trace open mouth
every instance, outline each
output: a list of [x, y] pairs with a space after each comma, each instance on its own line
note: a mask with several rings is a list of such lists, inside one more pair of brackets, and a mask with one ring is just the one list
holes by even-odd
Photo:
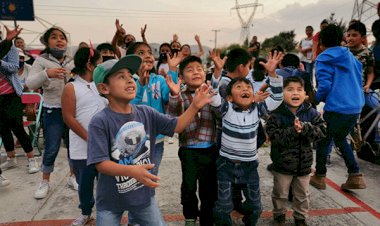
[[247, 93], [243, 93], [241, 96], [241, 98], [246, 99], [250, 98], [250, 95]]
[[129, 87], [125, 89], [127, 92], [134, 92], [135, 90], [135, 88], [133, 87]]
[[291, 100], [294, 101], [299, 101], [301, 99], [298, 97], [292, 97]]

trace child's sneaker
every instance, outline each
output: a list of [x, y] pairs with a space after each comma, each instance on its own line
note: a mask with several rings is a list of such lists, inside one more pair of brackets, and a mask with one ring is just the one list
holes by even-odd
[[17, 161], [15, 157], [11, 158], [7, 158], [6, 162], [2, 163], [0, 166], [0, 168], [4, 171], [8, 170], [9, 169], [17, 167]]
[[74, 190], [78, 191], [78, 184], [76, 180], [75, 175], [72, 175], [68, 178], [67, 185]]
[[42, 199], [46, 197], [49, 191], [49, 182], [46, 180], [42, 180], [44, 181], [41, 181], [39, 186], [37, 190], [36, 190], [34, 194], [34, 198], [38, 199]]
[[91, 216], [92, 215], [82, 215], [80, 216], [71, 223], [71, 226], [83, 226], [87, 224], [87, 223], [93, 219]]
[[168, 144], [173, 144], [174, 142], [173, 137], [168, 137]]
[[185, 222], [185, 226], [196, 226], [196, 219], [186, 219]]
[[0, 187], [4, 187], [9, 185], [10, 183], [10, 181], [2, 175], [0, 175]]
[[40, 169], [38, 165], [37, 159], [36, 157], [34, 158], [29, 158], [28, 161], [28, 169], [29, 167], [28, 171], [30, 175], [31, 174], [38, 172]]

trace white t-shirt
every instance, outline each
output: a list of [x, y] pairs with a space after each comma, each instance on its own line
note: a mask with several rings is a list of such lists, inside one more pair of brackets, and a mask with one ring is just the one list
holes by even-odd
[[[88, 131], [88, 126], [93, 116], [105, 108], [107, 103], [106, 99], [100, 96], [94, 83], [94, 82], [89, 83], [83, 79], [78, 75], [75, 80], [71, 83], [74, 87], [76, 102], [76, 110], [75, 114], [76, 120], [80, 123], [82, 127]], [[69, 143], [70, 159], [78, 160], [82, 160], [87, 159], [87, 142], [70, 129], [69, 134]]]
[[21, 75], [17, 74], [18, 78], [23, 86], [25, 86], [25, 82], [27, 78], [32, 67], [31, 65], [25, 63], [24, 65], [24, 69], [22, 74]]
[[[299, 54], [300, 58], [301, 61], [304, 62], [311, 63], [312, 61], [312, 51], [311, 49], [306, 53], [306, 57], [305, 55], [301, 53]], [[309, 40], [305, 38], [303, 40], [302, 38], [300, 45], [302, 49], [311, 48], [313, 44], [313, 40], [311, 39]]]
[[161, 63], [158, 69], [158, 73], [156, 74], [159, 74], [162, 69], [166, 72], [164, 73], [168, 73], [169, 69], [169, 67], [168, 63]]

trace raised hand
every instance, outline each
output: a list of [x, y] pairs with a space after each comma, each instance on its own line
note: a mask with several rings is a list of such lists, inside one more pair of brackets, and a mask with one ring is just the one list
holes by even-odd
[[182, 80], [180, 79], [179, 79], [177, 84], [173, 82], [171, 75], [170, 77], [167, 73], [163, 73], [165, 74], [164, 76], [167, 84], [171, 92], [172, 96], [177, 96], [180, 92]]
[[206, 84], [202, 84], [201, 87], [196, 90], [193, 99], [192, 103], [197, 109], [201, 109], [203, 106], [212, 102], [212, 98], [216, 93], [214, 92], [212, 87]]
[[172, 71], [176, 71], [177, 67], [183, 59], [184, 58], [181, 52], [177, 52], [176, 54], [175, 52], [173, 56], [170, 56], [167, 52], [166, 57], [167, 55], [167, 62], [169, 66], [169, 69]]
[[127, 34], [126, 33], [125, 29], [122, 27], [123, 25], [122, 23], [121, 25], [118, 19], [116, 19], [115, 24], [118, 34], [119, 33], [123, 35]]
[[145, 24], [145, 26], [141, 28], [141, 37], [145, 37], [146, 27], [147, 29], [147, 24]]
[[146, 65], [142, 64], [139, 69], [138, 73], [139, 77], [139, 83], [143, 86], [144, 86], [149, 83], [150, 74], [149, 70], [148, 70]]
[[277, 77], [275, 71], [278, 65], [281, 61], [283, 59], [284, 53], [276, 51], [275, 50], [273, 56], [271, 52], [269, 52], [269, 56], [267, 62], [268, 63], [260, 62], [260, 63], [267, 71], [269, 76], [273, 77]]
[[263, 102], [264, 100], [270, 96], [270, 92], [268, 92], [258, 91], [254, 96], [254, 102], [259, 103], [259, 102]]
[[173, 34], [173, 40], [171, 41], [175, 42], [178, 42], [178, 35], [177, 34]]
[[301, 133], [302, 131], [302, 127], [303, 129], [302, 124], [301, 122], [300, 122], [298, 117], [295, 117], [294, 123], [294, 127], [297, 133]]
[[212, 49], [214, 50], [210, 51], [209, 50], [210, 58], [214, 63], [215, 65], [215, 69], [222, 70], [227, 59], [227, 56], [225, 56], [222, 60], [221, 56], [220, 51], [219, 49]]
[[194, 37], [196, 42], [198, 42], [196, 43], [200, 42], [200, 38], [199, 35], [195, 35], [195, 37]]
[[19, 25], [18, 25], [12, 30], [11, 30], [6, 26], [4, 24], [4, 26], [6, 30], [6, 40], [10, 41], [12, 40], [20, 34], [22, 30], [22, 28], [19, 29]]

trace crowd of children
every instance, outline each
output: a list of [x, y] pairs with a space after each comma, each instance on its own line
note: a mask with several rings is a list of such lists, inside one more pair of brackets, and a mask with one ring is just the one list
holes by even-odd
[[[49, 194], [49, 181], [63, 136], [68, 152], [69, 163], [78, 185], [80, 216], [71, 223], [75, 226], [84, 225], [92, 219], [92, 209], [96, 203], [96, 225], [119, 225], [124, 212], [128, 211], [129, 225], [165, 225], [155, 198], [155, 188], [159, 186], [159, 168], [164, 150], [164, 137], [179, 133], [179, 155], [182, 176], [181, 199], [186, 226], [194, 226], [198, 218], [201, 225], [232, 225], [231, 212], [241, 213], [244, 225], [256, 225], [263, 210], [261, 204], [258, 150], [265, 141], [270, 141], [273, 179], [272, 203], [274, 225], [285, 225], [287, 200], [290, 192], [294, 197], [292, 204], [295, 225], [306, 225], [310, 200], [309, 184], [325, 190], [329, 147], [333, 141], [340, 151], [348, 169], [348, 177], [341, 189], [365, 189], [366, 185], [353, 152], [345, 137], [352, 132], [364, 105], [374, 110], [379, 104], [378, 95], [373, 91], [376, 78], [376, 59], [365, 45], [366, 29], [363, 23], [355, 21], [350, 24], [345, 37], [338, 26], [322, 21], [320, 32], [314, 36], [312, 26], [305, 27], [307, 36], [298, 46], [301, 58], [292, 53], [284, 53], [281, 47], [275, 47], [266, 59], [259, 57], [259, 45], [252, 49], [255, 58], [244, 48], [231, 49], [223, 59], [215, 49], [209, 54], [215, 68], [210, 80], [206, 82], [206, 74], [200, 57], [204, 52], [198, 34], [195, 38], [200, 52], [192, 55], [188, 44], [181, 45], [176, 34], [172, 41], [161, 45], [157, 62], [145, 37], [146, 25], [141, 30], [142, 43], [126, 31], [116, 19], [116, 32], [112, 43], [101, 43], [95, 50], [92, 44], [83, 43], [73, 58], [66, 55], [68, 42], [65, 30], [56, 26], [49, 29], [40, 38], [46, 49], [36, 58], [28, 74], [23, 78], [28, 89], [42, 92], [44, 97], [42, 125], [45, 145], [40, 170], [28, 137], [22, 126], [22, 108], [20, 96], [24, 87], [17, 76], [17, 69], [23, 68], [26, 54], [22, 48], [18, 50], [9, 43], [20, 33], [21, 29], [7, 30], [7, 38], [0, 43], [0, 91], [1, 117], [0, 130], [8, 158], [2, 165], [3, 170], [16, 166], [12, 131], [19, 140], [28, 157], [30, 173], [42, 172], [42, 180], [34, 194], [35, 199], [43, 199]], [[316, 144], [316, 169], [312, 177], [313, 145]], [[0, 187], [11, 183], [2, 175], [0, 170]], [[323, 115], [315, 109], [318, 102], [324, 102]], [[318, 90], [313, 87], [313, 66]], [[380, 32], [380, 23], [372, 30]], [[17, 109], [17, 114], [9, 112], [9, 108]], [[93, 193], [95, 179], [97, 184], [95, 197]], [[19, 60], [18, 53], [25, 58]], [[375, 141], [380, 140], [376, 132]]]

